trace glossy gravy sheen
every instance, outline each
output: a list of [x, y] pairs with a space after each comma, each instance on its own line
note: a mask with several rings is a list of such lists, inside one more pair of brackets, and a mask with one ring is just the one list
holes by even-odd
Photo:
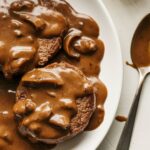
[[[96, 101], [97, 106], [92, 118], [86, 130], [92, 130], [96, 128], [100, 125], [103, 120], [104, 114], [104, 110], [103, 105], [105, 101], [107, 95], [107, 91], [105, 86], [98, 78], [100, 71], [100, 63], [103, 57], [104, 53], [104, 45], [102, 41], [98, 39], [99, 34], [99, 30], [98, 26], [92, 18], [88, 16], [81, 14], [77, 13], [67, 2], [59, 0], [52, 0], [48, 2], [34, 0], [34, 9], [30, 9], [30, 4], [29, 6], [30, 16], [24, 16], [24, 14], [20, 15], [19, 13], [13, 14], [9, 11], [10, 7], [10, 3], [15, 0], [8, 1], [2, 0], [0, 3], [0, 30], [4, 31], [0, 33], [0, 38], [0, 63], [2, 66], [3, 71], [6, 77], [9, 72], [16, 72], [20, 71], [25, 70], [29, 63], [29, 68], [26, 70], [29, 70], [34, 67], [37, 61], [33, 59], [36, 57], [37, 47], [37, 43], [38, 37], [43, 38], [47, 38], [51, 36], [59, 36], [63, 37], [63, 47], [59, 53], [49, 62], [67, 62], [79, 68], [88, 78], [94, 86], [94, 90], [96, 94], [97, 102]], [[18, 85], [18, 81], [6, 81], [1, 75], [0, 82], [0, 124], [3, 126], [0, 126], [0, 149], [10, 150], [20, 150], [20, 148], [23, 150], [37, 150], [41, 148], [41, 146], [43, 150], [45, 146], [43, 144], [39, 145], [33, 145], [27, 140], [22, 138], [17, 132], [16, 124], [14, 120], [12, 109], [15, 102], [15, 92]], [[49, 12], [50, 16], [42, 15], [47, 13], [47, 7], [54, 12], [56, 17], [51, 16], [52, 12]], [[44, 24], [42, 21], [47, 21], [46, 26], [43, 31]], [[36, 20], [39, 24], [34, 23], [36, 17], [41, 20]], [[53, 30], [49, 30], [50, 26], [54, 25]], [[89, 41], [89, 44], [85, 44], [85, 41]], [[87, 53], [87, 46], [90, 49]], [[66, 18], [67, 22], [68, 23], [63, 19]], [[49, 22], [50, 19], [53, 22]], [[21, 57], [23, 59], [18, 59]], [[38, 32], [40, 29], [40, 33]]]

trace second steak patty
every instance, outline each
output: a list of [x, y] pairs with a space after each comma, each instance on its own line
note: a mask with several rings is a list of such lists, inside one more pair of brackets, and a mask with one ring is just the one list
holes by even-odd
[[76, 135], [84, 130], [88, 124], [91, 117], [95, 109], [95, 95], [93, 91], [93, 86], [88, 80], [84, 74], [78, 69], [70, 64], [64, 63], [55, 63], [42, 68], [33, 70], [29, 72], [24, 75], [17, 90], [17, 98], [16, 103], [14, 107], [14, 112], [18, 121], [18, 128], [20, 133], [28, 138], [33, 142], [43, 142], [49, 144], [56, 144], [64, 141]]

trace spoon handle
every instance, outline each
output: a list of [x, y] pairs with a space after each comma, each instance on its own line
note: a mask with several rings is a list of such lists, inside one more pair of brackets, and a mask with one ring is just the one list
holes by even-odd
[[136, 116], [136, 113], [137, 111], [140, 98], [140, 95], [142, 90], [143, 84], [146, 78], [146, 75], [143, 76], [140, 74], [139, 84], [135, 95], [133, 103], [131, 107], [130, 113], [129, 114], [128, 119], [125, 125], [120, 138], [118, 145], [116, 150], [129, 150], [130, 143], [132, 135], [132, 133], [133, 129]]

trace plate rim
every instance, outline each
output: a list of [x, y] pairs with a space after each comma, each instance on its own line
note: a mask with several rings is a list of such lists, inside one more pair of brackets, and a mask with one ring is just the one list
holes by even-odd
[[103, 135], [101, 139], [98, 140], [99, 144], [96, 145], [96, 149], [98, 148], [105, 138], [109, 131], [111, 127], [115, 117], [115, 115], [118, 109], [121, 96], [123, 85], [123, 72], [124, 74], [123, 65], [123, 58], [121, 48], [121, 46], [118, 33], [114, 23], [107, 9], [102, 0], [97, 0], [99, 4], [103, 10], [108, 19], [109, 22], [112, 28], [113, 33], [115, 38], [117, 49], [119, 51], [118, 53], [120, 60], [120, 68], [121, 66], [120, 71], [121, 69], [120, 76], [120, 82], [118, 83], [120, 83], [119, 87], [120, 85], [120, 90], [118, 91], [119, 95], [118, 93], [118, 98], [116, 103], [116, 107], [115, 110], [111, 116], [111, 118], [105, 130], [104, 132], [103, 130]]

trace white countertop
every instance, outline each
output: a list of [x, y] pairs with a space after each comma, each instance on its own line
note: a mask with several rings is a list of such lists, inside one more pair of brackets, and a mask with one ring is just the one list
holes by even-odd
[[[138, 81], [138, 76], [137, 71], [126, 65], [125, 62], [127, 61], [131, 62], [130, 53], [130, 46], [133, 34], [138, 24], [141, 20], [146, 14], [150, 13], [150, 0], [103, 0], [104, 3], [109, 12], [116, 27], [119, 37], [121, 45], [124, 65], [124, 76], [123, 87], [120, 102], [116, 116], [117, 115], [122, 115], [127, 116], [134, 96]], [[150, 116], [149, 118], [150, 112], [150, 77], [148, 77], [144, 85], [140, 101], [140, 105], [139, 107], [137, 116], [131, 144], [130, 150], [149, 150], [150, 148]], [[106, 137], [102, 143], [99, 147], [98, 150], [115, 150], [124, 125], [124, 123], [121, 123], [114, 120], [114, 121], [111, 128]]]

